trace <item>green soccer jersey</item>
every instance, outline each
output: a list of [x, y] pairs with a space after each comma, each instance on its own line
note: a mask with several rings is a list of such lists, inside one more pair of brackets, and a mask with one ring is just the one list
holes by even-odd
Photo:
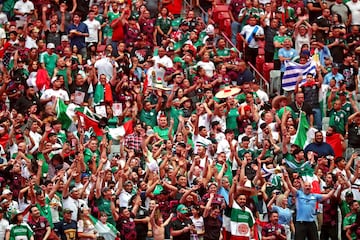
[[216, 52], [217, 54], [216, 55], [220, 57], [226, 57], [230, 55], [230, 52], [228, 48], [223, 48], [225, 49], [217, 49]]
[[113, 217], [111, 209], [111, 201], [107, 200], [102, 197], [98, 199], [97, 198], [96, 203], [97, 207], [100, 212], [105, 212], [107, 216], [108, 216], [107, 221], [108, 222], [115, 226], [116, 226], [116, 223]]
[[329, 126], [335, 126], [336, 130], [336, 132], [340, 133], [344, 135], [345, 133], [345, 127], [347, 120], [347, 115], [345, 111], [341, 109], [337, 111], [331, 110], [329, 116], [330, 117], [329, 122]]
[[46, 52], [45, 52], [40, 55], [40, 63], [42, 63], [44, 64], [46, 69], [48, 73], [50, 78], [52, 78], [54, 73], [54, 70], [56, 66], [58, 58], [59, 58], [57, 54], [54, 54], [54, 53], [50, 55]]
[[[163, 129], [158, 126], [155, 126], [153, 129], [155, 133], [157, 133], [160, 137], [161, 138], [165, 140], [169, 140], [169, 135], [168, 137], [169, 129], [170, 128], [165, 128]], [[174, 132], [173, 129], [171, 134], [174, 135]]]
[[[355, 223], [356, 222], [357, 214], [353, 213], [349, 213], [349, 214], [345, 216], [343, 223], [343, 225], [344, 227], [349, 226]], [[351, 233], [351, 238], [354, 240], [358, 239], [357, 238], [356, 234], [353, 230]]]
[[31, 228], [26, 223], [22, 223], [19, 225], [15, 224], [11, 224], [9, 227], [10, 231], [10, 236], [9, 240], [14, 240], [21, 239], [28, 240], [33, 236], [33, 232]]
[[354, 113], [354, 110], [350, 102], [346, 102], [342, 105], [341, 109], [346, 113], [346, 118], [347, 118]]
[[113, 30], [110, 26], [110, 24], [111, 24], [114, 19], [115, 21], [115, 19], [120, 17], [120, 12], [116, 13], [112, 12], [108, 12], [107, 18], [108, 16], [109, 27], [107, 28], [106, 29], [106, 36], [111, 37], [112, 37], [113, 31]]
[[169, 30], [171, 27], [171, 19], [167, 17], [167, 18], [166, 18], [161, 17], [157, 18], [156, 22], [156, 26], [159, 26], [161, 30], [162, 30], [164, 34], [167, 34]]
[[[273, 42], [277, 42], [282, 44], [287, 37], [288, 36], [281, 36], [275, 35], [277, 36], [274, 36]], [[278, 53], [280, 48], [275, 48], [274, 55], [274, 60], [279, 60], [279, 58]]]
[[40, 211], [40, 215], [44, 217], [48, 220], [50, 227], [53, 228], [54, 226], [52, 220], [52, 216], [50, 207], [49, 202], [50, 204], [50, 200], [49, 198], [45, 198], [46, 202], [44, 206], [41, 206], [41, 205], [37, 203], [36, 206], [39, 210]]
[[156, 111], [157, 110], [153, 109], [149, 111], [145, 111], [144, 109], [142, 110], [141, 110], [139, 118], [141, 122], [145, 123], [147, 125], [152, 127], [156, 126], [157, 122], [157, 116]]

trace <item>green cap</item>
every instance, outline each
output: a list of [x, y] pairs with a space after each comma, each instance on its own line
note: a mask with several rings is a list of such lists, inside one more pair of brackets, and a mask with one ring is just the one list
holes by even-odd
[[182, 214], [187, 214], [188, 213], [188, 209], [185, 205], [181, 204], [180, 203], [177, 207], [177, 212], [178, 212]]
[[181, 63], [183, 62], [182, 58], [178, 56], [176, 56], [175, 58], [174, 56], [173, 62], [176, 63], [178, 62]]

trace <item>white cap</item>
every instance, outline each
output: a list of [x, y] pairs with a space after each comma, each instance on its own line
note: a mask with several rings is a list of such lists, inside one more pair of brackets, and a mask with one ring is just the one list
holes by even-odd
[[214, 34], [214, 26], [211, 24], [209, 24], [206, 28], [205, 30], [207, 34]]
[[61, 35], [61, 41], [69, 41], [68, 36], [67, 35], [63, 35], [62, 37]]
[[47, 46], [48, 49], [55, 49], [55, 47], [54, 43], [48, 43]]
[[57, 77], [53, 77], [51, 80], [51, 83], [54, 83], [58, 78]]
[[12, 193], [12, 191], [8, 189], [4, 189], [6, 190], [3, 190], [2, 194], [4, 195]]

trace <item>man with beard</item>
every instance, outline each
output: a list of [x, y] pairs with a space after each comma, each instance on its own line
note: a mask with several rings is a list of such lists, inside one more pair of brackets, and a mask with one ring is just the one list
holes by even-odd
[[326, 131], [326, 136], [325, 141], [331, 146], [334, 151], [334, 156], [335, 158], [339, 157], [343, 155], [343, 151], [346, 149], [346, 145], [344, 137], [340, 134], [336, 132], [336, 130], [334, 126], [329, 126], [327, 130]]
[[271, 212], [269, 218], [270, 216], [270, 222], [263, 227], [262, 230], [262, 239], [264, 240], [279, 239], [286, 239], [285, 229], [282, 225], [278, 223], [279, 218], [279, 214], [276, 212]]
[[234, 181], [229, 195], [229, 205], [231, 208], [231, 231], [232, 239], [251, 239], [254, 235], [254, 231], [253, 227], [254, 223], [254, 218], [252, 213], [250, 209], [246, 206], [247, 198], [245, 194], [239, 194], [236, 198], [234, 197], [235, 191], [236, 181]]
[[15, 109], [19, 112], [25, 114], [27, 110], [31, 106], [35, 103], [38, 109], [41, 107], [40, 102], [38, 98], [35, 94], [35, 91], [33, 86], [30, 86], [26, 89], [25, 94], [26, 95], [22, 95], [17, 101], [15, 105]]
[[332, 147], [327, 143], [323, 141], [323, 135], [321, 131], [317, 131], [315, 134], [315, 138], [313, 143], [311, 143], [305, 147], [304, 151], [305, 155], [306, 156], [309, 151], [311, 151], [315, 153], [317, 153], [317, 157], [330, 156], [334, 156], [334, 151]]
[[290, 179], [287, 174], [285, 178], [293, 195], [296, 196], [296, 202], [297, 200], [296, 209], [295, 236], [295, 239], [302, 240], [306, 238], [316, 240], [318, 239], [318, 235], [317, 228], [315, 220], [316, 216], [314, 213], [316, 209], [316, 204], [321, 201], [325, 201], [331, 197], [332, 197], [335, 191], [336, 190], [332, 189], [328, 193], [324, 194], [319, 194], [311, 193], [312, 186], [310, 182], [305, 182], [302, 189], [299, 190], [292, 186]]
[[50, 236], [51, 230], [49, 223], [46, 218], [40, 215], [40, 212], [37, 206], [32, 206], [30, 209], [31, 218], [29, 219], [28, 223], [34, 233], [34, 238], [35, 240], [46, 239]]

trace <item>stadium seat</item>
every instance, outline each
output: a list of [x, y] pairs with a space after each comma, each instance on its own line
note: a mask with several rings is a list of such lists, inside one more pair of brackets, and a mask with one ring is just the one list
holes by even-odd
[[281, 71], [279, 70], [271, 70], [270, 73], [270, 91], [271, 93], [276, 92], [280, 92], [281, 88]]

